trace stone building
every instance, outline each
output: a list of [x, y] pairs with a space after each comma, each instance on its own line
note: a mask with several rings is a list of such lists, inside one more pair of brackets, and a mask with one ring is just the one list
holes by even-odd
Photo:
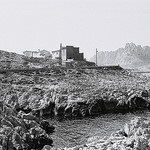
[[60, 65], [66, 66], [67, 64], [68, 63], [72, 61], [83, 61], [84, 59], [84, 55], [83, 53], [79, 53], [79, 47], [75, 47], [71, 46], [62, 47], [62, 45], [60, 45], [60, 49], [58, 50], [52, 51], [52, 58], [55, 59], [59, 59], [60, 61]]

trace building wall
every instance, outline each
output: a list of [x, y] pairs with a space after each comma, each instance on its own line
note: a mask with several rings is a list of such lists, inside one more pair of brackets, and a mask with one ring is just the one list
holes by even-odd
[[[68, 59], [72, 59], [78, 61], [82, 61], [84, 58], [83, 53], [79, 53], [79, 47], [67, 46], [65, 48], [64, 46], [61, 50], [61, 61], [62, 65], [64, 65], [65, 66], [68, 60]], [[60, 51], [58, 50], [54, 51], [52, 51], [52, 58], [55, 59], [59, 59], [60, 57]]]
[[42, 57], [40, 54], [40, 52], [33, 52], [33, 57], [39, 57], [37, 58]]
[[24, 51], [23, 54], [28, 57], [36, 57], [40, 58], [41, 57], [45, 57], [43, 56], [42, 56], [40, 50], [36, 51]]
[[29, 57], [33, 57], [33, 53], [30, 51], [26, 51], [24, 52], [23, 52], [25, 56]]
[[61, 56], [62, 61], [62, 65], [65, 65], [65, 61], [67, 61], [67, 56], [66, 52], [67, 52], [66, 48], [64, 48], [61, 50], [61, 54], [62, 58]]
[[52, 54], [52, 58], [54, 59], [58, 59], [60, 56], [60, 51], [59, 50], [57, 51], [53, 51]]
[[67, 59], [73, 59], [77, 61], [82, 61], [83, 60], [83, 56], [82, 58], [83, 54], [80, 55], [79, 51], [79, 47], [67, 46], [66, 49]]

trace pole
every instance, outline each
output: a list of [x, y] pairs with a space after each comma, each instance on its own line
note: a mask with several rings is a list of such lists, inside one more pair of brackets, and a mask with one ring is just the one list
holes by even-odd
[[96, 67], [97, 65], [97, 54], [98, 52], [96, 47], [96, 49]]
[[62, 44], [61, 42], [60, 47], [59, 59], [60, 63], [59, 61], [60, 65], [62, 65]]

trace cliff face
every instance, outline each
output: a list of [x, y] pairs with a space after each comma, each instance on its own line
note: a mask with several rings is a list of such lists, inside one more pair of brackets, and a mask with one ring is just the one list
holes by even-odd
[[[124, 48], [119, 48], [118, 50], [112, 51], [106, 51], [98, 52], [98, 65], [119, 65], [125, 68], [137, 68], [147, 66], [145, 67], [149, 68], [150, 60], [150, 47], [148, 46], [141, 47], [140, 45], [136, 45], [133, 43], [127, 43]], [[95, 60], [95, 55], [94, 57], [90, 59], [93, 61]]]

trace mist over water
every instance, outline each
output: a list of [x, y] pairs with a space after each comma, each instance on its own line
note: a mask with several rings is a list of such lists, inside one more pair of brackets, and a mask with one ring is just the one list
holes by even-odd
[[107, 114], [96, 117], [90, 118], [77, 119], [69, 120], [63, 120], [51, 119], [49, 120], [51, 124], [55, 126], [55, 131], [51, 136], [53, 140], [54, 144], [53, 142], [54, 147], [60, 148], [68, 147], [72, 147], [78, 145], [85, 144], [88, 138], [95, 136], [99, 136], [102, 138], [106, 136], [108, 137], [109, 136], [114, 132], [122, 128], [125, 124], [126, 123], [130, 122], [133, 118], [138, 117], [143, 117], [150, 118], [150, 112], [148, 111], [137, 111], [133, 113], [120, 114], [122, 113], [116, 114]]

